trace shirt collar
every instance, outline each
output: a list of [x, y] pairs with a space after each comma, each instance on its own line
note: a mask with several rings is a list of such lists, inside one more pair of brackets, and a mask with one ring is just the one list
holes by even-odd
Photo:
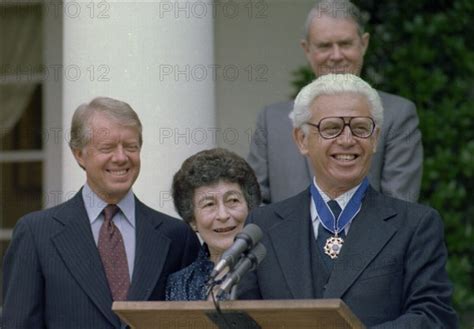
[[[100, 198], [89, 186], [86, 182], [82, 190], [82, 195], [87, 214], [91, 225], [93, 224], [100, 216], [107, 203]], [[135, 227], [135, 200], [134, 195], [131, 189], [128, 192], [117, 204], [125, 218], [130, 224], [133, 227]]]
[[[347, 191], [342, 194], [335, 199], [341, 208], [341, 210], [344, 210], [350, 200], [359, 187], [362, 183], [363, 182], [359, 183], [359, 184]], [[313, 182], [318, 191], [326, 204], [331, 199], [318, 185], [316, 181], [315, 177], [313, 177]], [[311, 198], [310, 210], [311, 214], [311, 218], [315, 219], [319, 218], [313, 198]]]

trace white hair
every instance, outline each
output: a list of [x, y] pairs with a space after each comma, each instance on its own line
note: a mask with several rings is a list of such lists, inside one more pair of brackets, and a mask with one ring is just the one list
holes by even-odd
[[369, 84], [356, 75], [348, 74], [328, 74], [320, 77], [304, 87], [298, 94], [295, 100], [293, 109], [289, 116], [293, 124], [293, 128], [301, 128], [306, 135], [308, 127], [304, 124], [309, 121], [311, 117], [310, 106], [317, 97], [321, 95], [332, 95], [344, 93], [357, 93], [363, 95], [367, 98], [370, 108], [371, 115], [375, 122], [376, 126], [381, 128], [383, 123], [383, 107], [379, 96], [376, 90], [372, 88]]

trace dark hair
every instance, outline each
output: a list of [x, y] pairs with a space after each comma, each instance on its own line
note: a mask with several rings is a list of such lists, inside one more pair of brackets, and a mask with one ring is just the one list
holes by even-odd
[[246, 161], [235, 153], [222, 148], [213, 148], [215, 149], [206, 150], [199, 152], [185, 160], [177, 173], [173, 176], [172, 192], [175, 208], [184, 221], [190, 224], [194, 219], [194, 206], [193, 201], [195, 190], [200, 187], [212, 185], [222, 181], [232, 183], [236, 183], [240, 186], [248, 206], [249, 210], [257, 206], [261, 203], [261, 196], [260, 189], [255, 174], [252, 169]]

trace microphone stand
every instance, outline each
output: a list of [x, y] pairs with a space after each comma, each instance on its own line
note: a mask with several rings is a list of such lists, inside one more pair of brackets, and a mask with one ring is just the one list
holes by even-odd
[[[215, 311], [206, 312], [207, 317], [220, 329], [233, 329], [237, 328], [256, 329], [261, 329], [261, 328], [254, 319], [249, 316], [246, 312], [242, 311], [227, 311], [223, 312], [220, 307], [220, 301], [216, 297], [211, 287], [210, 292], [215, 309]], [[234, 284], [231, 289], [230, 294], [230, 300], [236, 300], [237, 284]], [[212, 286], [214, 286], [216, 282], [212, 282]]]
[[216, 277], [212, 272], [208, 283], [210, 286], [207, 293], [211, 293], [212, 298], [216, 311], [205, 312], [209, 319], [220, 329], [244, 328], [249, 329], [262, 329], [246, 312], [240, 311], [232, 311], [222, 312], [220, 308], [219, 300], [226, 291], [229, 294], [230, 300], [236, 300], [237, 292], [237, 285], [243, 275], [249, 271], [254, 270], [257, 265], [262, 261], [266, 254], [266, 250], [263, 244], [257, 243], [247, 254], [246, 252], [234, 266], [233, 262], [229, 270], [225, 275], [219, 286], [217, 296], [214, 296], [214, 288], [217, 284]]
[[237, 300], [237, 284], [236, 284], [231, 288], [230, 295], [230, 300]]

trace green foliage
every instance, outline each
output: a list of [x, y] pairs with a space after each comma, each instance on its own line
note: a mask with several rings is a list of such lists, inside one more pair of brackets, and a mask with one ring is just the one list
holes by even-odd
[[[420, 202], [428, 204], [438, 210], [443, 218], [449, 257], [447, 268], [455, 287], [454, 304], [460, 315], [474, 312], [474, 232], [473, 228], [474, 210], [474, 51], [474, 25], [471, 20], [474, 15], [474, 2], [470, 0], [443, 1], [439, 0], [365, 1], [355, 1], [368, 15], [368, 30], [371, 35], [370, 46], [365, 58], [365, 64], [362, 76], [378, 89], [401, 95], [415, 102], [419, 116], [424, 148], [424, 171]], [[310, 67], [304, 67], [295, 72], [295, 79], [292, 83], [297, 91], [313, 79]]]

